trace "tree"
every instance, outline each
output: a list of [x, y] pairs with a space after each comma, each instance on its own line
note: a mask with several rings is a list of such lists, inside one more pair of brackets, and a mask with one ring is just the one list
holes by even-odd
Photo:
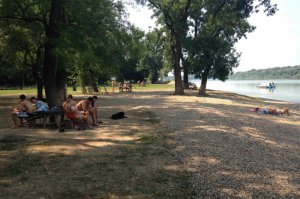
[[124, 52], [123, 47], [123, 37], [126, 36], [127, 27], [123, 25], [124, 21], [123, 20], [124, 6], [119, 2], [115, 3], [109, 0], [101, 1], [84, 1], [77, 0], [70, 2], [69, 12], [71, 16], [70, 23], [66, 30], [67, 33], [64, 36], [64, 41], [68, 44], [67, 48], [62, 48], [66, 55], [72, 54], [71, 59], [69, 57], [70, 67], [69, 73], [80, 83], [82, 87], [89, 86], [95, 88], [100, 77], [106, 79], [117, 72], [120, 67], [119, 55]]
[[142, 57], [139, 63], [139, 70], [144, 70], [149, 76], [151, 80], [151, 83], [157, 83], [160, 73], [161, 70], [163, 66], [163, 62], [164, 60], [163, 55], [164, 41], [163, 37], [163, 33], [157, 30], [153, 30], [155, 31], [150, 32], [146, 35], [145, 44], [145, 49]]
[[[55, 51], [57, 44], [57, 39], [59, 39], [63, 24], [66, 23], [67, 17], [66, 9], [67, 5], [67, 0], [52, 0], [50, 5], [47, 1], [20, 1], [16, 0], [14, 1], [10, 1], [4, 0], [1, 5], [1, 14], [0, 19], [9, 21], [8, 23], [20, 28], [25, 27], [33, 32], [37, 27], [42, 28], [45, 39], [44, 43], [38, 47], [36, 53], [36, 59], [40, 59], [41, 46], [43, 46], [44, 50], [43, 73], [43, 78], [45, 87], [46, 97], [48, 98], [48, 102], [50, 106], [59, 105], [62, 98], [60, 90], [64, 90], [64, 86], [62, 86], [63, 78], [56, 78], [57, 66], [57, 61]], [[30, 52], [26, 51], [24, 60], [28, 61], [26, 56], [30, 56]], [[40, 64], [42, 60], [37, 60], [35, 64]], [[49, 18], [48, 16], [49, 10], [50, 12]], [[62, 74], [63, 72], [59, 73]]]
[[[6, 63], [12, 64], [10, 70], [14, 68], [16, 72], [14, 76], [18, 79], [23, 79], [22, 83], [32, 83], [32, 80], [34, 80], [38, 86], [38, 91], [37, 95], [40, 99], [42, 96], [42, 86], [43, 88], [42, 78], [40, 72], [42, 68], [42, 58], [43, 48], [42, 44], [43, 36], [43, 26], [33, 18], [33, 14], [35, 11], [31, 6], [27, 6], [26, 2], [10, 1], [3, 1], [3, 3], [0, 7], [0, 18], [2, 39], [0, 42], [4, 48], [0, 48], [2, 56], [1, 59], [6, 59]], [[28, 15], [32, 15], [32, 19], [29, 18]], [[19, 76], [20, 73], [23, 74], [21, 78]], [[29, 14], [24, 15], [25, 12]], [[9, 58], [13, 56], [13, 59]], [[30, 70], [32, 74], [30, 76]], [[9, 81], [6, 77], [5, 79]], [[18, 69], [22, 69], [21, 71]], [[17, 62], [15, 61], [20, 60]]]
[[46, 39], [45, 44], [45, 51], [43, 67], [43, 76], [46, 96], [49, 106], [56, 106], [61, 104], [65, 97], [64, 93], [66, 81], [66, 70], [62, 64], [58, 65], [59, 62], [56, 50], [57, 50], [58, 46], [58, 42], [61, 36], [63, 29], [68, 23], [67, 6], [68, 0], [51, 0], [51, 7], [50, 11], [49, 22], [46, 26], [45, 35]]
[[119, 45], [120, 51], [118, 54], [119, 56], [120, 67], [119, 70], [118, 78], [120, 81], [129, 80], [137, 81], [143, 79], [144, 79], [147, 74], [146, 75], [144, 70], [138, 70], [138, 63], [139, 63], [143, 53], [144, 49], [144, 44], [145, 36], [144, 32], [137, 28], [133, 26], [129, 26], [127, 33], [123, 33], [122, 46]]
[[[189, 24], [187, 22], [192, 13], [194, 14], [194, 19], [196, 16], [195, 24], [199, 30], [198, 34], [201, 34], [201, 27], [204, 26], [211, 21], [210, 18], [211, 18], [220, 20], [215, 20], [220, 26], [224, 21], [227, 27], [231, 24], [230, 18], [225, 18], [235, 15], [234, 20], [237, 24], [240, 19], [242, 21], [250, 17], [250, 14], [258, 11], [259, 7], [264, 6], [264, 10], [269, 15], [275, 14], [276, 9], [276, 5], [272, 5], [270, 0], [260, 0], [256, 1], [252, 0], [246, 1], [232, 0], [234, 1], [206, 0], [185, 0], [181, 1], [173, 0], [135, 0], [140, 3], [145, 4], [152, 8], [159, 23], [166, 26], [171, 36], [171, 45], [175, 78], [175, 94], [183, 94], [183, 91], [181, 77], [181, 67], [180, 62], [183, 56], [182, 51], [182, 44], [183, 40], [186, 36]], [[239, 34], [238, 30], [232, 29], [234, 33]], [[217, 29], [217, 32], [222, 30]], [[232, 26], [235, 26], [234, 22]]]
[[154, 15], [158, 18], [158, 22], [164, 26], [166, 26], [170, 37], [170, 43], [172, 54], [172, 62], [174, 71], [175, 81], [175, 94], [180, 94], [178, 95], [184, 94], [183, 85], [182, 87], [181, 69], [182, 47], [182, 41], [185, 37], [188, 27], [186, 22], [189, 15], [189, 12], [192, 0], [185, 0], [181, 1], [171, 0], [151, 0], [145, 1], [141, 0], [137, 0], [137, 2], [144, 3], [148, 3], [148, 6], [153, 9]]
[[[118, 50], [117, 45], [111, 45], [111, 43], [118, 44], [114, 40], [121, 31], [127, 31], [121, 24], [125, 21], [122, 20], [124, 10], [121, 2], [115, 2], [111, 0], [92, 0], [82, 1], [76, 0], [72, 1], [64, 0], [53, 0], [49, 1], [45, 0], [26, 0], [22, 1], [18, 0], [11, 1], [3, 0], [0, 5], [1, 10], [0, 15], [1, 23], [7, 23], [15, 26], [19, 28], [26, 26], [26, 28], [32, 32], [34, 32], [38, 26], [41, 34], [41, 41], [36, 48], [35, 65], [32, 58], [33, 52], [24, 52], [25, 58], [27, 65], [36, 66], [37, 63], [42, 64], [43, 68], [43, 81], [48, 102], [50, 106], [60, 105], [65, 96], [65, 87], [67, 75], [81, 75], [82, 80], [89, 80], [88, 83], [93, 84], [94, 80], [97, 80], [98, 71], [110, 71], [111, 63], [116, 63], [113, 52]], [[83, 69], [74, 72], [74, 69]]]
[[246, 33], [252, 32], [255, 28], [249, 24], [247, 20], [254, 11], [258, 11], [257, 9], [261, 6], [265, 6], [265, 11], [270, 15], [274, 14], [276, 10], [276, 5], [272, 6], [269, 1], [259, 1], [259, 4], [255, 5], [253, 1], [200, 1], [200, 4], [194, 4], [194, 6], [191, 10], [190, 23], [193, 28], [192, 30], [194, 34], [190, 34], [186, 43], [186, 48], [189, 52], [189, 57], [191, 68], [191, 72], [202, 79], [199, 94], [204, 95], [206, 90], [207, 78], [216, 78], [224, 81], [227, 79], [233, 68], [238, 66], [240, 54], [236, 52], [234, 45], [241, 37], [246, 37]]

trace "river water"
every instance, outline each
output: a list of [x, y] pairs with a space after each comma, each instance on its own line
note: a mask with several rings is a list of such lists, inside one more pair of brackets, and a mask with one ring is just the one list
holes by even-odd
[[[300, 103], [300, 80], [228, 80], [224, 82], [216, 80], [208, 80], [207, 89], [219, 90], [232, 92], [249, 96], [264, 98], [293, 102]], [[259, 84], [266, 82], [274, 82], [276, 86], [274, 89], [259, 88], [255, 87]], [[201, 80], [197, 79], [194, 79], [190, 82], [194, 82], [199, 88]]]

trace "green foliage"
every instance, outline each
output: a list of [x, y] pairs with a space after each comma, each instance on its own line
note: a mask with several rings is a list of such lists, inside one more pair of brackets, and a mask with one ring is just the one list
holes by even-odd
[[[270, 0], [267, 1], [263, 0], [253, 1], [255, 0], [244, 1], [234, 0], [234, 1], [204, 0], [185, 0], [181, 1], [167, 0], [135, 0], [141, 4], [146, 5], [153, 10], [154, 14], [157, 18], [157, 22], [162, 25], [163, 29], [170, 39], [169, 41], [172, 60], [171, 62], [173, 66], [175, 77], [175, 94], [182, 94], [181, 89], [181, 70], [180, 59], [184, 65], [184, 73], [189, 72], [198, 76], [217, 78], [224, 81], [232, 71], [232, 68], [237, 67], [239, 55], [234, 48], [234, 44], [242, 37], [246, 37], [246, 33], [253, 31], [254, 29], [247, 21], [251, 14], [259, 11], [259, 7], [264, 7], [264, 11], [269, 15], [273, 15], [277, 10], [276, 5], [272, 5]], [[185, 50], [182, 54], [182, 43]]]
[[144, 32], [139, 29], [134, 27], [135, 26], [131, 26], [127, 31], [127, 32], [123, 34], [122, 42], [122, 46], [117, 47], [118, 51], [116, 54], [118, 58], [119, 66], [119, 72], [117, 75], [117, 80], [122, 81], [127, 80], [131, 80], [136, 81], [141, 80], [145, 78], [145, 74], [137, 69], [137, 66], [142, 56], [142, 54], [144, 50]]
[[[37, 54], [38, 50], [44, 51], [44, 44], [47, 42], [55, 47], [51, 53], [55, 55], [55, 60], [57, 70], [67, 70], [68, 77], [73, 84], [75, 80], [84, 84], [90, 85], [97, 82], [98, 80], [105, 81], [112, 76], [117, 76], [121, 79], [136, 79], [136, 66], [141, 55], [143, 32], [129, 25], [125, 18], [126, 12], [121, 1], [103, 0], [93, 0], [81, 1], [79, 0], [69, 1], [66, 8], [67, 16], [63, 25], [61, 23], [57, 33], [59, 37], [45, 39], [46, 31], [49, 31], [50, 20], [49, 17], [51, 1], [45, 0], [27, 0], [25, 1], [2, 1], [0, 7], [0, 25], [5, 28], [0, 30], [1, 37], [0, 44], [1, 57], [0, 58], [1, 70], [8, 72], [5, 66], [12, 66], [11, 74], [17, 78], [16, 74], [20, 73], [19, 69], [23, 67], [27, 77], [33, 80], [31, 75], [32, 67], [37, 65], [39, 60], [40, 68], [37, 72], [41, 71], [44, 55], [37, 61]], [[10, 82], [10, 79], [4, 77], [4, 81]]]
[[151, 81], [151, 83], [155, 83], [157, 82], [160, 75], [160, 72], [163, 66], [163, 60], [164, 60], [163, 56], [164, 44], [164, 40], [161, 32], [157, 30], [156, 31], [150, 32], [146, 35], [145, 44], [145, 49], [142, 57], [140, 61], [138, 66], [140, 71], [144, 71], [144, 73], [149, 74], [149, 77]]
[[143, 0], [137, 0], [138, 3], [146, 4], [153, 10], [154, 14], [157, 18], [157, 22], [162, 26], [162, 31], [164, 29], [165, 35], [169, 36], [168, 43], [169, 41], [169, 45], [171, 52], [167, 55], [171, 55], [172, 61], [170, 61], [174, 70], [175, 82], [175, 94], [182, 94], [184, 93], [182, 85], [181, 76], [181, 68], [180, 61], [182, 57], [182, 41], [185, 37], [185, 34], [188, 29], [187, 20], [189, 16], [189, 12], [192, 0], [175, 1], [171, 0], [147, 0], [149, 1]]
[[253, 1], [244, 2], [240, 1], [220, 2], [222, 1], [200, 1], [199, 3], [194, 5], [191, 10], [190, 24], [193, 28], [189, 34], [185, 43], [185, 47], [187, 51], [188, 55], [187, 61], [190, 61], [190, 73], [195, 74], [197, 77], [219, 79], [223, 81], [227, 79], [233, 68], [238, 66], [240, 54], [235, 51], [234, 44], [240, 39], [246, 36], [246, 33], [252, 32], [255, 28], [248, 23], [247, 19], [253, 11]]
[[116, 49], [120, 48], [119, 42], [120, 36], [126, 30], [122, 23], [122, 13], [125, 12], [122, 5], [119, 2], [115, 3], [109, 0], [101, 1], [78, 1], [71, 1], [69, 5], [69, 13], [70, 17], [69, 24], [65, 30], [60, 43], [62, 44], [59, 49], [59, 53], [64, 60], [65, 65], [67, 65], [68, 73], [70, 78], [84, 85], [91, 85], [97, 83], [99, 77], [106, 79], [118, 70], [115, 69], [119, 67], [120, 63], [115, 57], [118, 52]]
[[[189, 62], [190, 72], [199, 76], [207, 69], [210, 77], [225, 80], [232, 70], [238, 63], [239, 55], [233, 47], [235, 42], [255, 28], [247, 22], [247, 18], [261, 6], [265, 7], [266, 13], [272, 15], [276, 10], [276, 6], [271, 5], [270, 1], [260, 0], [256, 1], [252, 0], [247, 1], [191, 0], [178, 1], [168, 0], [136, 0], [136, 2], [144, 4], [153, 9], [154, 14], [157, 18], [157, 23], [161, 25], [159, 29], [145, 36], [144, 32], [126, 22], [126, 11], [121, 1], [105, 0], [78, 0], [68, 1], [30, 0], [18, 1], [2, 0], [0, 4], [0, 73], [3, 80], [0, 84], [7, 82], [18, 82], [31, 84], [42, 78], [42, 68], [47, 68], [43, 78], [47, 78], [47, 72], [52, 75], [61, 71], [66, 71], [69, 79], [89, 86], [101, 82], [109, 80], [111, 76], [116, 76], [118, 80], [141, 80], [148, 77], [155, 83], [161, 73], [167, 74], [173, 67], [176, 80], [176, 89], [182, 85], [181, 81], [177, 81], [181, 76], [180, 58], [185, 57]], [[57, 3], [62, 15], [57, 17], [52, 28], [54, 34], [49, 38], [49, 28], [53, 22], [51, 18], [51, 6], [53, 2]], [[50, 44], [53, 48], [46, 52], [45, 44]], [[182, 45], [184, 41], [185, 53], [182, 53]], [[50, 70], [54, 68], [54, 72]]]
[[297, 65], [297, 66], [290, 67], [292, 66], [284, 67], [278, 67], [266, 69], [261, 69], [257, 70], [253, 69], [249, 71], [243, 72], [238, 72], [231, 75], [229, 77], [230, 80], [258, 80], [277, 79], [300, 79], [300, 65]]
[[37, 52], [39, 52], [44, 41], [44, 29], [42, 21], [42, 17], [46, 14], [45, 9], [46, 6], [45, 1], [3, 1], [0, 7], [0, 24], [2, 28], [0, 32], [2, 36], [0, 42], [0, 54], [3, 54], [0, 58], [0, 67], [4, 67], [1, 70], [13, 76], [7, 76], [2, 84], [13, 86], [16, 86], [16, 83], [19, 84], [34, 84], [37, 78], [41, 77], [41, 67], [42, 57], [37, 58]]

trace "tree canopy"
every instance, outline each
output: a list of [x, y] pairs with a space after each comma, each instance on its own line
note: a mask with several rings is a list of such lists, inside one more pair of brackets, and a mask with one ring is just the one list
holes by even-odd
[[[252, 0], [246, 1], [232, 0], [234, 1], [204, 0], [185, 0], [181, 1], [173, 0], [135, 0], [140, 3], [146, 5], [154, 11], [154, 15], [158, 18], [158, 23], [165, 27], [166, 34], [170, 35], [170, 44], [172, 52], [172, 61], [175, 79], [175, 94], [183, 94], [183, 89], [181, 73], [183, 68], [184, 73], [196, 74], [204, 80], [200, 92], [205, 93], [206, 83], [208, 76], [225, 80], [232, 71], [232, 68], [237, 67], [239, 55], [234, 49], [234, 45], [241, 37], [245, 37], [247, 33], [253, 31], [253, 27], [246, 21], [253, 13], [258, 12], [262, 6], [264, 12], [268, 15], [273, 15], [277, 9], [277, 5], [273, 5], [270, 0], [260, 0], [256, 1]], [[184, 77], [188, 78], [188, 74], [184, 74]]]
[[[88, 0], [84, 1], [76, 0], [71, 1], [65, 0], [1, 0], [0, 5], [0, 36], [0, 72], [3, 77], [0, 82], [1, 86], [7, 84], [20, 86], [37, 84], [39, 99], [43, 94], [43, 87], [50, 105], [59, 105], [65, 96], [65, 84], [80, 84], [84, 92], [86, 86], [97, 88], [98, 83], [108, 81], [112, 77], [116, 77], [118, 81], [139, 81], [149, 78], [153, 84], [161, 77], [172, 70], [175, 77], [175, 94], [183, 94], [182, 73], [184, 71], [184, 82], [187, 83], [189, 74], [193, 74], [205, 80], [210, 77], [225, 80], [239, 62], [239, 53], [235, 50], [234, 45], [238, 40], [254, 30], [253, 26], [248, 22], [248, 18], [262, 7], [268, 16], [274, 14], [278, 8], [268, 0], [231, 1], [209, 0], [136, 0], [137, 3], [145, 5], [152, 9], [157, 20], [158, 27], [147, 34], [126, 20], [127, 14], [123, 1], [103, 0]], [[205, 92], [207, 82], [204, 81], [201, 90]]]
[[[144, 33], [131, 25], [126, 20], [126, 11], [122, 3], [109, 0], [67, 1], [68, 0], [58, 1], [59, 0], [45, 1], [30, 0], [22, 1], [17, 0], [13, 1], [2, 1], [0, 5], [0, 23], [3, 28], [0, 32], [2, 36], [0, 42], [1, 58], [1, 70], [5, 71], [11, 74], [16, 80], [13, 79], [3, 78], [10, 83], [17, 82], [24, 78], [23, 83], [33, 84], [32, 80], [37, 82], [41, 84], [40, 90], [44, 86], [50, 105], [60, 104], [64, 96], [64, 89], [67, 78], [74, 82], [80, 83], [82, 87], [96, 85], [100, 80], [106, 81], [112, 76], [116, 76], [122, 79], [137, 79], [142, 78], [134, 76], [139, 59]], [[12, 66], [10, 71], [7, 66]]]

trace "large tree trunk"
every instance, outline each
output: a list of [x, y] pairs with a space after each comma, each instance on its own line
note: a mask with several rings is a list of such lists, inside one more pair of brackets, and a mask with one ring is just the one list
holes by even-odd
[[199, 95], [203, 95], [202, 96], [206, 94], [207, 78], [208, 80], [207, 75], [202, 75], [201, 83], [199, 91]]
[[183, 81], [184, 85], [184, 89], [188, 89], [188, 81], [189, 83], [188, 74], [188, 66], [186, 65], [184, 65], [183, 72], [184, 77]]
[[44, 82], [46, 98], [47, 98], [47, 101], [50, 107], [54, 106], [58, 106], [60, 102], [59, 98], [57, 98], [56, 81], [56, 57], [54, 54], [55, 46], [48, 41], [45, 45], [45, 55], [43, 71]]
[[43, 97], [43, 81], [40, 77], [36, 82], [37, 82], [37, 99], [42, 99]]
[[208, 68], [207, 66], [201, 76], [201, 83], [199, 91], [199, 95], [205, 95], [206, 93], [206, 89], [208, 77], [211, 67], [212, 66], [208, 66]]
[[65, 69], [63, 68], [61, 68], [61, 69], [57, 71], [56, 76], [56, 84], [57, 96], [60, 102], [61, 105], [62, 103], [62, 102], [66, 100], [67, 92], [67, 73]]
[[174, 66], [175, 85], [175, 94], [178, 95], [183, 95], [184, 93], [183, 85], [182, 84], [181, 69], [180, 62], [182, 50], [182, 45], [179, 39], [175, 39], [175, 46], [172, 47], [173, 52]]
[[45, 54], [43, 72], [45, 91], [48, 103], [50, 107], [57, 106], [61, 105], [61, 100], [62, 100], [60, 95], [64, 92], [64, 86], [62, 86], [65, 77], [59, 75], [58, 78], [56, 77], [57, 71], [57, 57], [55, 53], [57, 43], [54, 43], [59, 39], [62, 26], [66, 21], [65, 17], [65, 11], [67, 0], [52, 0], [51, 6], [50, 19], [48, 27], [46, 29], [46, 33]]

